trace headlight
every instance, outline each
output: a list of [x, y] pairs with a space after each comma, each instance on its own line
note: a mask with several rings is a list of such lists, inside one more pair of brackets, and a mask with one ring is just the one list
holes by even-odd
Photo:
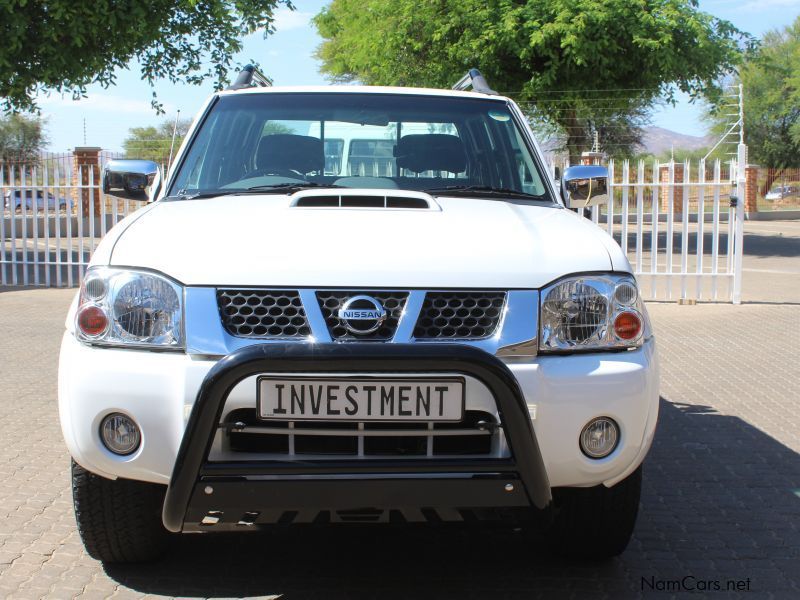
[[641, 346], [648, 327], [645, 310], [635, 281], [631, 275], [608, 275], [576, 276], [563, 279], [541, 291], [540, 330], [540, 352], [612, 349], [621, 349]]
[[183, 348], [183, 332], [182, 287], [163, 276], [154, 273], [127, 269], [93, 268], [88, 271], [81, 286], [79, 306], [76, 317], [76, 330], [78, 338], [86, 342], [108, 345], [179, 348]]

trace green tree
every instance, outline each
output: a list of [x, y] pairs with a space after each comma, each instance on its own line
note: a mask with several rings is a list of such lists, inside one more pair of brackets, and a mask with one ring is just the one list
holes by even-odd
[[34, 164], [38, 161], [40, 153], [48, 142], [44, 129], [43, 119], [18, 114], [14, 114], [0, 119], [0, 162], [18, 162], [30, 164]]
[[[175, 123], [174, 119], [167, 119], [157, 126], [135, 127], [129, 129], [129, 134], [123, 142], [124, 151], [127, 158], [137, 158], [162, 162], [168, 162], [172, 142], [173, 130]], [[191, 119], [178, 119], [174, 145], [174, 151], [177, 151], [191, 124]]]
[[[736, 76], [729, 81], [733, 85], [743, 84], [743, 97], [745, 142], [748, 147], [748, 161], [766, 168], [767, 174], [761, 185], [761, 192], [766, 193], [781, 175], [783, 169], [800, 167], [800, 16], [793, 24], [781, 30], [775, 30], [765, 33], [756, 51], [748, 53]], [[710, 106], [709, 114], [714, 123], [711, 130], [714, 135], [721, 136], [728, 131], [735, 118], [729, 115], [734, 111], [728, 106]], [[725, 138], [720, 146], [731, 152], [738, 140], [730, 136]]]
[[[56, 91], [81, 96], [88, 84], [97, 82], [106, 87], [114, 83], [116, 70], [135, 60], [140, 64], [142, 77], [152, 85], [158, 79], [196, 84], [212, 77], [219, 88], [227, 81], [234, 55], [241, 50], [243, 36], [261, 30], [267, 35], [273, 31], [274, 9], [281, 4], [293, 9], [290, 0], [37, 0], [0, 0], [0, 103], [6, 111], [35, 108], [34, 94], [41, 91]], [[153, 105], [160, 108], [154, 94]]]
[[325, 73], [335, 80], [373, 84], [448, 87], [470, 67], [480, 68], [494, 88], [521, 101], [531, 116], [545, 119], [562, 131], [572, 160], [591, 145], [590, 130], [605, 123], [607, 128], [630, 114], [621, 131], [633, 142], [641, 135], [635, 118], [661, 98], [672, 99], [676, 89], [695, 97], [718, 95], [717, 80], [737, 63], [742, 45], [751, 40], [729, 23], [698, 10], [696, 0], [442, 0], [423, 2], [414, 0], [335, 0], [314, 19], [323, 41], [317, 53]]
[[[779, 31], [770, 31], [764, 35], [758, 52], [747, 58], [739, 72], [739, 81], [743, 84], [745, 141], [748, 146], [749, 160], [771, 168], [800, 167], [800, 16], [793, 24]], [[728, 120], [721, 113], [714, 132], [720, 132]]]
[[[169, 159], [175, 120], [167, 119], [156, 126], [134, 127], [129, 129], [128, 135], [123, 142], [123, 148], [126, 158], [133, 158], [151, 160], [160, 163], [167, 163]], [[178, 119], [174, 143], [173, 156], [177, 152], [192, 123], [192, 119]], [[278, 122], [266, 122], [261, 135], [267, 135], [283, 133], [293, 133], [292, 129]]]

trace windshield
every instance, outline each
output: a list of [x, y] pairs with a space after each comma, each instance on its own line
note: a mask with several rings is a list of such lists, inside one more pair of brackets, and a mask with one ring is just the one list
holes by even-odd
[[270, 93], [220, 96], [201, 125], [179, 167], [169, 191], [169, 196], [191, 196], [199, 194], [223, 194], [270, 189], [327, 185], [354, 188], [429, 190], [433, 193], [496, 190], [549, 200], [542, 173], [505, 101], [485, 99], [407, 95], [348, 93]]

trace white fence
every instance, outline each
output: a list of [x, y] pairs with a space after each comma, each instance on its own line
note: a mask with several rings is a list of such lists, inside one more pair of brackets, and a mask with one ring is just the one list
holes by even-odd
[[744, 175], [735, 162], [725, 163], [657, 163], [617, 164], [609, 163], [610, 200], [607, 205], [591, 208], [591, 219], [610, 233], [628, 256], [645, 298], [653, 300], [703, 300], [740, 302], [741, 292]]
[[101, 154], [101, 166], [80, 165], [72, 155], [44, 159], [37, 165], [0, 165], [0, 193], [3, 199], [3, 210], [0, 222], [0, 286], [37, 286], [72, 287], [78, 285], [93, 252], [100, 240], [110, 228], [125, 216], [140, 207], [141, 203], [120, 200], [101, 194], [99, 175], [102, 164], [110, 156]]
[[[645, 298], [657, 300], [685, 299], [739, 302], [741, 286], [743, 201], [732, 207], [731, 196], [743, 197], [744, 181], [736, 163], [610, 163], [610, 203], [592, 208], [590, 218], [612, 235], [629, 257]], [[5, 202], [0, 229], [0, 284], [4, 286], [28, 285], [61, 287], [78, 285], [92, 253], [103, 235], [122, 218], [140, 207], [141, 203], [117, 199], [101, 194], [99, 172], [108, 155], [101, 155], [100, 166], [81, 166], [70, 156], [44, 160], [36, 167], [0, 166], [0, 188]]]

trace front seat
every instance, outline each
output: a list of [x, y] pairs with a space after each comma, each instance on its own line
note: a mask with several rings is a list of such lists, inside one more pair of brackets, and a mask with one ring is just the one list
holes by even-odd
[[289, 134], [271, 134], [263, 137], [259, 143], [256, 156], [256, 168], [259, 173], [265, 175], [279, 175], [288, 176], [305, 175], [312, 172], [322, 173], [324, 168], [324, 147], [321, 139], [309, 136]]
[[467, 162], [466, 152], [462, 141], [458, 136], [447, 134], [410, 134], [400, 138], [395, 148], [395, 154], [398, 168], [404, 168], [416, 173], [427, 171], [445, 171], [453, 173], [460, 173], [465, 171]]

